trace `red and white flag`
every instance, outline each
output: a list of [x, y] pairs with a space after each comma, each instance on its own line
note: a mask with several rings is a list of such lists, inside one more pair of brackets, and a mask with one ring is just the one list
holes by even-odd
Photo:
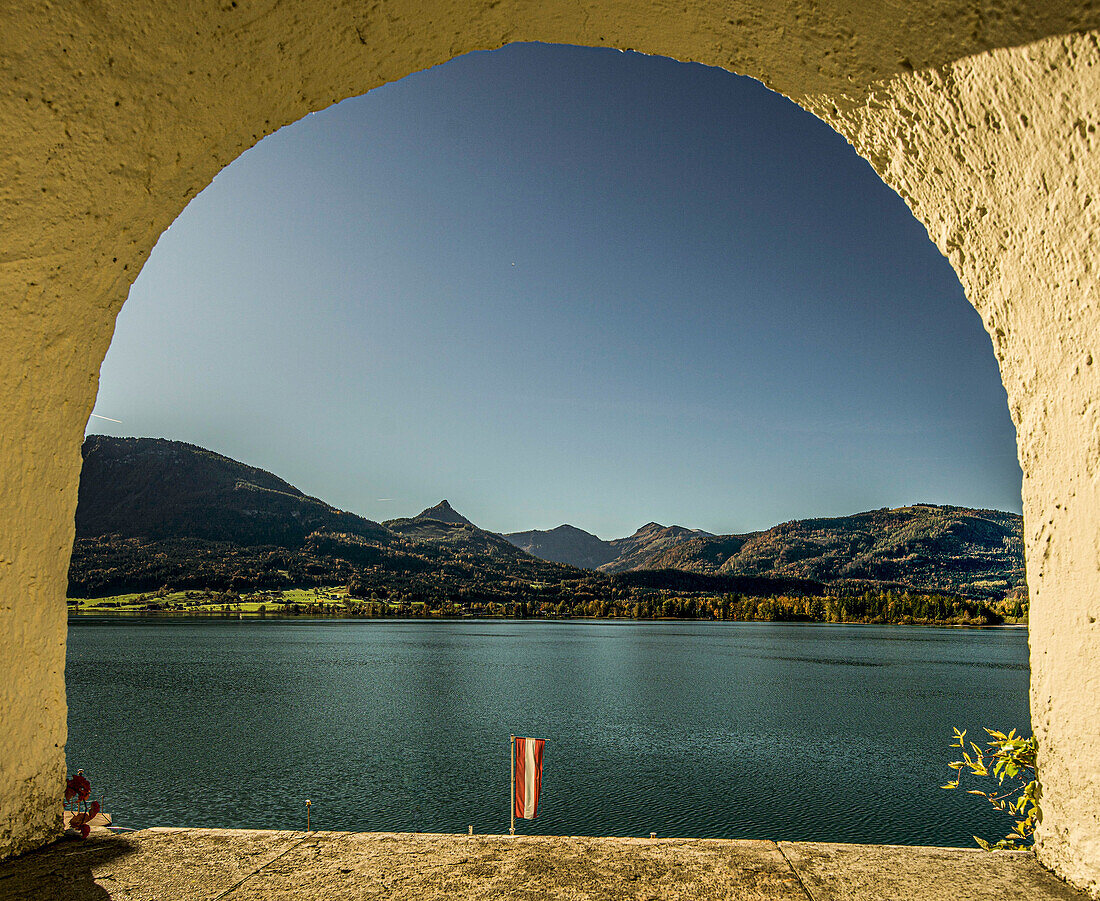
[[539, 796], [541, 787], [543, 754], [545, 740], [541, 739], [516, 737], [514, 749], [514, 771], [515, 777], [514, 816], [518, 818], [533, 818], [537, 816]]

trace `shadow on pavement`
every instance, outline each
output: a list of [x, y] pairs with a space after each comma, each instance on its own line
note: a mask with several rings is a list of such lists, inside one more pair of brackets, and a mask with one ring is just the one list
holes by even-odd
[[[112, 896], [107, 886], [111, 886], [110, 863], [135, 851], [134, 845], [122, 836], [104, 834], [92, 836], [85, 840], [77, 838], [63, 838], [52, 844], [19, 857], [0, 863], [0, 897], [7, 901], [88, 901], [108, 901]], [[96, 870], [105, 885], [96, 882]]]

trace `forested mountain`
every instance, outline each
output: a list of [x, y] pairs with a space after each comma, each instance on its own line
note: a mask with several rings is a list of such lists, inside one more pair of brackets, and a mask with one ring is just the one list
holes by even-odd
[[600, 567], [601, 571], [612, 573], [643, 569], [655, 569], [670, 568], [660, 565], [651, 565], [649, 561], [657, 559], [666, 552], [693, 538], [709, 538], [713, 537], [710, 533], [699, 530], [694, 530], [676, 525], [665, 527], [653, 521], [641, 527], [631, 536], [610, 541], [609, 543], [616, 553], [616, 558]]
[[646, 568], [672, 568], [702, 573], [784, 576], [832, 583], [843, 579], [900, 583], [908, 586], [973, 595], [999, 595], [1024, 582], [1022, 516], [998, 511], [921, 504], [902, 508], [876, 510], [844, 517], [792, 521], [753, 535], [692, 538], [646, 559]]

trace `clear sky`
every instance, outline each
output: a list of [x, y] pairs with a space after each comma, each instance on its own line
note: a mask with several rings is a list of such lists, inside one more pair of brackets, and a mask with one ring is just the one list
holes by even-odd
[[653, 520], [725, 533], [763, 528], [785, 520], [928, 501], [1020, 511], [1020, 478], [1013, 431], [989, 339], [948, 264], [901, 201], [831, 129], [758, 83], [715, 69], [616, 51], [527, 44], [462, 57], [307, 117], [264, 140], [223, 171], [163, 236], [130, 292], [104, 365], [97, 407], [88, 431], [186, 440], [264, 468], [336, 506], [379, 520], [412, 514], [444, 497], [480, 526], [502, 532], [572, 523], [608, 539]]

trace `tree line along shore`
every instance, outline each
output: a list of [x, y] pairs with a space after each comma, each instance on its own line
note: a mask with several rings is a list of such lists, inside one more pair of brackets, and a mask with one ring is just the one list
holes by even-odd
[[749, 595], [734, 592], [715, 595], [680, 594], [664, 590], [599, 597], [570, 595], [523, 596], [512, 599], [447, 596], [414, 598], [375, 591], [360, 597], [348, 585], [246, 592], [191, 589], [174, 591], [165, 587], [153, 592], [133, 593], [100, 598], [73, 598], [68, 601], [71, 614], [130, 614], [188, 616], [374, 618], [453, 618], [468, 617], [521, 619], [596, 618], [647, 620], [672, 620], [989, 626], [1027, 624], [1028, 598], [1020, 593], [995, 601], [907, 590], [867, 590], [849, 593]]

